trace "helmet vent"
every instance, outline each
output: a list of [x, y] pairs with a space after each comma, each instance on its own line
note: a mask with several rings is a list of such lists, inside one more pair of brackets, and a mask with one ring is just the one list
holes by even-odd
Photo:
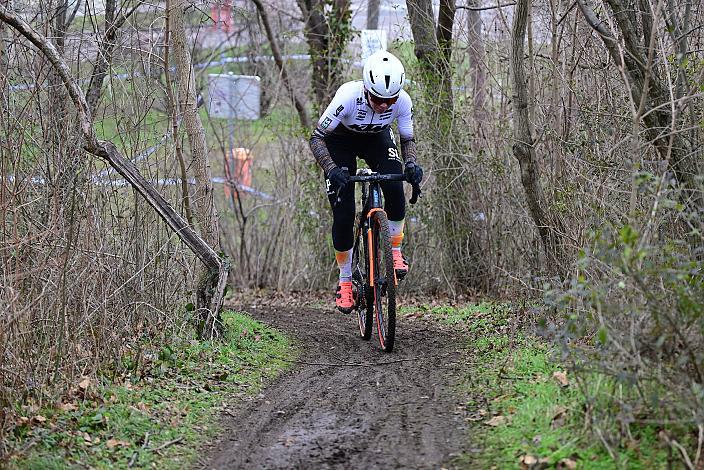
[[370, 69], [369, 73], [370, 81], [373, 83], [375, 83], [374, 77], [372, 72]]
[[390, 81], [391, 79], [390, 75], [385, 75], [386, 88], [388, 89], [390, 85]]

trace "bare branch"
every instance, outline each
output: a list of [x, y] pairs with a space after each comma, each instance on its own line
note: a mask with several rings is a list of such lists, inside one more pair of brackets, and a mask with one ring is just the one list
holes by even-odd
[[91, 113], [84, 95], [82, 91], [73, 78], [69, 67], [61, 57], [55, 46], [45, 38], [34, 30], [33, 28], [17, 15], [7, 9], [6, 5], [0, 5], [0, 19], [15, 29], [24, 36], [42, 52], [52, 64], [61, 78], [77, 108], [83, 134], [87, 141], [87, 146], [94, 149], [99, 147], [96, 135], [92, 125]]
[[602, 38], [606, 47], [615, 63], [620, 67], [623, 65], [620, 54], [618, 50], [618, 43], [613, 34], [596, 15], [592, 9], [586, 4], [585, 0], [577, 0], [577, 4], [582, 12], [587, 22]]
[[471, 11], [482, 11], [502, 8], [514, 6], [516, 5], [515, 1], [514, 3], [502, 4], [495, 5], [483, 7], [467, 6], [455, 6], [456, 9], [465, 9]]
[[278, 42], [270, 24], [266, 10], [260, 0], [253, 0], [263, 24], [268, 38], [277, 67], [281, 75], [282, 80], [289, 94], [293, 100], [302, 126], [307, 129], [311, 127], [310, 120], [304, 104], [299, 98], [291, 85], [289, 77], [279, 47]]

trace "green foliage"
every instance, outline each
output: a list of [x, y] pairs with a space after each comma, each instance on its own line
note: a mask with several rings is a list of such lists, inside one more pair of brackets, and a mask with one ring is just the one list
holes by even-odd
[[[591, 426], [598, 426], [607, 442], [616, 447], [628, 444], [635, 433], [642, 432], [642, 422], [658, 423], [662, 432], [676, 440], [693, 459], [697, 446], [695, 436], [700, 426], [704, 425], [704, 392], [701, 385], [704, 379], [704, 273], [701, 255], [701, 234], [683, 223], [672, 223], [668, 219], [678, 221], [693, 220], [679, 201], [678, 192], [670, 190], [651, 174], [641, 173], [635, 178], [640, 192], [653, 198], [662, 214], [653, 211], [650, 219], [641, 224], [627, 223], [616, 226], [606, 225], [591, 234], [590, 245], [581, 252], [578, 264], [580, 273], [571, 279], [568, 288], [549, 291], [545, 301], [555, 309], [555, 326], [563, 347], [562, 354], [573, 365], [572, 370], [585, 382], [604, 381], [608, 386], [583, 389], [587, 402], [600, 404], [590, 411]], [[675, 449], [674, 455], [681, 458], [683, 450]]]
[[198, 455], [198, 447], [217, 431], [217, 416], [227, 402], [234, 400], [236, 395], [257, 393], [266, 382], [286, 367], [291, 348], [288, 340], [276, 331], [266, 327], [243, 314], [227, 312], [222, 315], [226, 326], [226, 339], [222, 342], [179, 341], [162, 347], [152, 355], [148, 370], [140, 376], [131, 376], [123, 383], [113, 383], [106, 378], [100, 385], [80, 388], [59, 408], [50, 408], [37, 411], [35, 415], [47, 419], [39, 421], [35, 418], [15, 428], [11, 444], [18, 449], [35, 440], [36, 444], [27, 455], [21, 455], [9, 464], [14, 468], [125, 468], [131, 460], [137, 467], [182, 468], [189, 467]]

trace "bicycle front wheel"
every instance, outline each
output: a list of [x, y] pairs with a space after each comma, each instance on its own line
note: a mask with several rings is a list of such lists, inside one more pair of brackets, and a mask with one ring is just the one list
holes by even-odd
[[373, 300], [373, 293], [368, 284], [368, 260], [369, 262], [366, 233], [358, 237], [353, 250], [352, 264], [353, 276], [353, 283], [356, 289], [356, 306], [360, 336], [365, 340], [369, 340], [372, 334], [374, 305]]
[[385, 352], [392, 352], [394, 344], [396, 321], [396, 282], [387, 215], [381, 211], [375, 211], [371, 217], [371, 246], [373, 273], [369, 273], [373, 278], [373, 287], [374, 305], [378, 334], [381, 347]]

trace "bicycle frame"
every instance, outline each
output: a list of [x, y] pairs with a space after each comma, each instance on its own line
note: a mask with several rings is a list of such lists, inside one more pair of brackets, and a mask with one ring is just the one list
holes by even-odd
[[[395, 271], [381, 259], [379, 249], [384, 245], [386, 256], [390, 256], [391, 247], [388, 232], [388, 219], [383, 208], [382, 181], [404, 181], [404, 174], [392, 174], [384, 175], [375, 173], [367, 169], [362, 169], [354, 176], [350, 177], [350, 182], [361, 183], [362, 205], [360, 213], [355, 225], [353, 253], [353, 283], [357, 292], [355, 308], [357, 312], [361, 337], [369, 340], [375, 317], [382, 349], [388, 352], [392, 350], [395, 327], [395, 294], [398, 281]], [[383, 313], [387, 309], [383, 305], [387, 300], [392, 311]], [[385, 322], [390, 322], [387, 330]], [[381, 272], [375, 272], [378, 266]]]
[[[362, 183], [362, 194], [361, 198], [362, 208], [355, 229], [355, 235], [354, 239], [356, 244], [360, 239], [360, 233], [366, 233], [367, 246], [370, 246], [371, 238], [371, 229], [370, 220], [374, 212], [379, 211], [384, 211], [383, 206], [383, 199], [380, 182], [385, 181], [405, 181], [404, 174], [377, 174], [368, 169], [360, 169], [355, 176], [350, 176], [350, 182]], [[371, 253], [369, 253], [370, 257], [369, 261], [372, 272], [368, 273], [368, 285], [373, 286], [374, 280], [373, 265], [371, 257]], [[396, 285], [397, 281], [394, 275]]]

